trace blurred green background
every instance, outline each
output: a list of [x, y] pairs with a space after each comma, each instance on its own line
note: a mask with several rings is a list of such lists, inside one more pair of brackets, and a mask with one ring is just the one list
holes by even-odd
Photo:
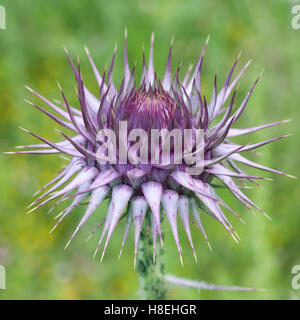
[[[270, 1], [176, 0], [79, 1], [61, 0], [42, 1], [32, 0], [0, 1], [6, 8], [7, 29], [0, 32], [0, 151], [12, 150], [15, 145], [35, 143], [34, 139], [17, 128], [22, 126], [53, 140], [60, 139], [54, 129], [57, 125], [42, 114], [25, 103], [24, 98], [36, 101], [24, 88], [25, 83], [50, 99], [61, 99], [56, 82], [60, 82], [72, 103], [76, 104], [73, 76], [63, 50], [63, 45], [67, 46], [73, 57], [80, 56], [85, 81], [92, 92], [97, 93], [97, 87], [83, 47], [88, 46], [101, 72], [110, 61], [115, 42], [119, 43], [114, 78], [119, 85], [122, 74], [124, 27], [128, 27], [130, 64], [138, 61], [137, 74], [141, 69], [142, 42], [148, 51], [151, 31], [155, 32], [155, 63], [159, 76], [163, 73], [171, 37], [175, 36], [173, 71], [180, 62], [184, 61], [183, 70], [198, 58], [206, 37], [211, 34], [204, 66], [204, 91], [210, 93], [214, 74], [217, 69], [220, 85], [238, 53], [243, 50], [240, 67], [249, 59], [253, 59], [252, 64], [240, 83], [239, 100], [245, 95], [257, 75], [265, 68], [264, 75], [239, 122], [241, 128], [278, 120], [293, 118], [292, 122], [257, 133], [234, 141], [253, 142], [289, 133], [296, 135], [267, 146], [260, 150], [261, 155], [250, 154], [250, 159], [297, 176], [299, 166], [300, 30], [293, 30], [291, 23], [293, 2], [269, 0]], [[105, 209], [101, 207], [65, 252], [63, 248], [81, 216], [83, 207], [77, 209], [50, 236], [49, 232], [54, 224], [54, 214], [47, 214], [49, 206], [25, 216], [26, 207], [31, 201], [33, 193], [52, 178], [66, 161], [56, 156], [12, 156], [0, 155], [0, 263], [7, 268], [7, 290], [0, 290], [0, 299], [138, 299], [138, 279], [133, 267], [133, 232], [119, 261], [118, 255], [122, 239], [124, 222], [118, 226], [102, 264], [91, 258], [99, 237], [84, 242]], [[298, 180], [266, 173], [274, 182], [263, 183], [264, 189], [247, 189], [247, 195], [254, 200], [273, 218], [271, 222], [259, 214], [253, 216], [227, 192], [221, 193], [226, 201], [239, 212], [246, 222], [245, 226], [230, 215], [230, 219], [241, 237], [240, 245], [236, 244], [222, 227], [207, 217], [204, 222], [213, 250], [209, 251], [200, 233], [194, 225], [192, 231], [199, 261], [195, 264], [188, 242], [180, 226], [185, 266], [181, 267], [168, 225], [164, 225], [166, 232], [166, 271], [187, 278], [202, 280], [221, 285], [234, 285], [265, 288], [265, 292], [209, 292], [170, 287], [168, 299], [300, 299], [300, 292], [291, 288], [291, 267], [300, 263], [300, 188]]]

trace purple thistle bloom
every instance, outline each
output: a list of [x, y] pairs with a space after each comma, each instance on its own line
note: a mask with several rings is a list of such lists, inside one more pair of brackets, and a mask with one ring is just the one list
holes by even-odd
[[[127, 52], [127, 36], [125, 31], [124, 77], [121, 86], [117, 89], [112, 78], [116, 50], [114, 53], [108, 73], [101, 76], [88, 50], [86, 51], [99, 87], [99, 93], [95, 97], [83, 84], [79, 61], [76, 67], [67, 51], [66, 52], [77, 82], [80, 109], [72, 108], [60, 86], [63, 102], [54, 104], [30, 88], [26, 88], [40, 99], [59, 115], [59, 117], [37, 105], [30, 103], [62, 126], [74, 132], [73, 138], [61, 132], [64, 140], [54, 143], [25, 129], [30, 134], [44, 143], [42, 144], [21, 146], [25, 151], [12, 152], [16, 154], [51, 154], [62, 153], [72, 157], [69, 164], [51, 181], [36, 194], [43, 192], [30, 206], [32, 211], [60, 197], [55, 207], [63, 200], [72, 198], [71, 204], [58, 215], [59, 220], [52, 230], [77, 206], [87, 197], [90, 196], [87, 208], [74, 232], [68, 242], [67, 247], [76, 234], [103, 201], [108, 197], [109, 201], [107, 212], [92, 234], [102, 227], [102, 231], [95, 254], [106, 236], [101, 262], [116, 225], [122, 218], [126, 218], [125, 230], [120, 255], [132, 224], [135, 232], [135, 262], [139, 240], [143, 225], [152, 232], [154, 260], [157, 239], [163, 242], [161, 227], [161, 216], [164, 212], [169, 223], [182, 263], [181, 248], [177, 228], [177, 215], [179, 215], [197, 262], [189, 221], [194, 220], [201, 231], [209, 247], [209, 243], [199, 215], [200, 209], [221, 223], [237, 242], [239, 237], [223, 212], [222, 207], [239, 217], [218, 195], [212, 180], [216, 177], [241, 202], [249, 209], [254, 208], [265, 215], [263, 211], [245, 195], [235, 181], [248, 181], [257, 184], [256, 180], [268, 178], [249, 175], [240, 168], [240, 164], [283, 175], [289, 175], [248, 160], [242, 154], [284, 137], [282, 136], [254, 144], [240, 145], [231, 142], [229, 138], [247, 134], [286, 122], [280, 121], [245, 129], [232, 128], [243, 112], [260, 76], [256, 80], [242, 103], [233, 111], [236, 94], [236, 85], [250, 63], [249, 61], [233, 79], [233, 74], [239, 59], [239, 55], [222, 87], [218, 91], [216, 76], [214, 83], [212, 97], [208, 103], [201, 87], [201, 71], [208, 38], [193, 73], [190, 67], [181, 82], [179, 78], [179, 68], [174, 76], [171, 75], [171, 58], [173, 42], [171, 42], [167, 65], [162, 81], [157, 78], [153, 60], [154, 38], [152, 34], [148, 67], [143, 54], [143, 69], [140, 84], [136, 83], [134, 77], [135, 68], [130, 70]], [[121, 162], [121, 154], [116, 151], [116, 163], [100, 163], [106, 156], [97, 137], [99, 130], [108, 129], [118, 132], [120, 121], [126, 121], [128, 132], [133, 129], [142, 129], [151, 135], [152, 129], [162, 130], [185, 129], [196, 130], [201, 128], [204, 132], [204, 145], [202, 150], [204, 155], [203, 170], [200, 174], [192, 175], [185, 170], [191, 165], [186, 161], [178, 165], [174, 156], [175, 142], [171, 145], [171, 161], [168, 166], [161, 162], [155, 164], [138, 161], [134, 164]], [[127, 137], [120, 137], [116, 143], [119, 148], [133, 146]], [[147, 158], [152, 151], [161, 154], [163, 145], [159, 143], [156, 150], [148, 149]], [[194, 155], [199, 150], [194, 138], [192, 147]]]

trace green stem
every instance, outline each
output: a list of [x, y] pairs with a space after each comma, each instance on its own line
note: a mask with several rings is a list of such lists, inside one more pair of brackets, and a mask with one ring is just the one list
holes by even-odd
[[159, 246], [156, 253], [155, 262], [153, 260], [153, 251], [152, 240], [147, 239], [147, 230], [142, 230], [140, 237], [138, 249], [137, 260], [137, 271], [139, 275], [140, 293], [141, 299], [150, 300], [162, 300], [166, 299], [167, 294], [166, 285], [164, 278], [164, 262], [162, 257], [163, 249]]

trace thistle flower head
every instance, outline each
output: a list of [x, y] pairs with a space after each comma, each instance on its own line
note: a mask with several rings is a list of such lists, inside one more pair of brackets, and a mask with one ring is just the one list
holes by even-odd
[[[55, 207], [63, 200], [71, 198], [73, 202], [58, 215], [58, 221], [53, 230], [77, 206], [89, 197], [88, 205], [68, 244], [104, 200], [108, 197], [109, 203], [106, 212], [92, 234], [102, 227], [102, 230], [95, 255], [105, 237], [102, 259], [115, 227], [122, 218], [126, 218], [122, 250], [132, 224], [135, 232], [135, 260], [140, 234], [144, 224], [152, 234], [154, 258], [157, 238], [162, 242], [161, 215], [166, 215], [182, 262], [181, 249], [177, 228], [177, 220], [181, 220], [196, 259], [190, 228], [191, 219], [198, 226], [208, 244], [208, 240], [200, 218], [199, 210], [203, 211], [222, 224], [237, 242], [238, 237], [230, 222], [223, 212], [224, 209], [239, 217], [218, 195], [213, 180], [219, 180], [241, 202], [249, 209], [253, 208], [264, 214], [262, 210], [245, 195], [236, 181], [249, 181], [256, 184], [258, 179], [267, 179], [262, 177], [249, 175], [240, 168], [240, 164], [283, 175], [283, 173], [248, 160], [243, 154], [283, 137], [279, 137], [253, 144], [241, 145], [232, 142], [230, 138], [255, 132], [284, 122], [280, 121], [245, 129], [233, 128], [243, 112], [260, 77], [257, 78], [247, 95], [239, 106], [235, 106], [236, 86], [249, 64], [248, 62], [234, 78], [233, 76], [239, 57], [235, 61], [223, 85], [218, 90], [216, 75], [209, 102], [205, 96], [201, 87], [201, 77], [203, 60], [208, 39], [193, 73], [191, 67], [180, 81], [178, 69], [175, 75], [171, 75], [172, 42], [163, 79], [159, 80], [155, 72], [153, 58], [154, 39], [152, 35], [148, 67], [143, 54], [143, 66], [141, 79], [138, 84], [135, 80], [135, 68], [130, 70], [127, 52], [127, 37], [125, 33], [124, 77], [119, 89], [115, 86], [112, 75], [116, 52], [115, 51], [107, 74], [100, 74], [88, 50], [87, 54], [98, 84], [98, 92], [95, 96], [83, 84], [79, 61], [76, 65], [66, 50], [67, 55], [76, 79], [79, 109], [70, 105], [66, 96], [60, 87], [62, 102], [53, 103], [33, 90], [28, 88], [35, 95], [53, 110], [55, 114], [35, 104], [30, 103], [53, 120], [74, 133], [72, 137], [61, 132], [64, 139], [59, 142], [52, 142], [36, 134], [24, 129], [28, 133], [43, 142], [43, 144], [21, 146], [26, 150], [14, 152], [20, 154], [54, 154], [61, 153], [71, 157], [67, 166], [51, 181], [37, 193], [42, 193], [30, 206], [32, 211], [54, 200], [58, 200]], [[167, 160], [163, 159], [165, 149], [170, 153]], [[178, 139], [183, 137], [187, 132], [189, 139]], [[158, 139], [153, 143], [154, 138], [158, 133]], [[164, 149], [167, 140], [169, 148]]]

